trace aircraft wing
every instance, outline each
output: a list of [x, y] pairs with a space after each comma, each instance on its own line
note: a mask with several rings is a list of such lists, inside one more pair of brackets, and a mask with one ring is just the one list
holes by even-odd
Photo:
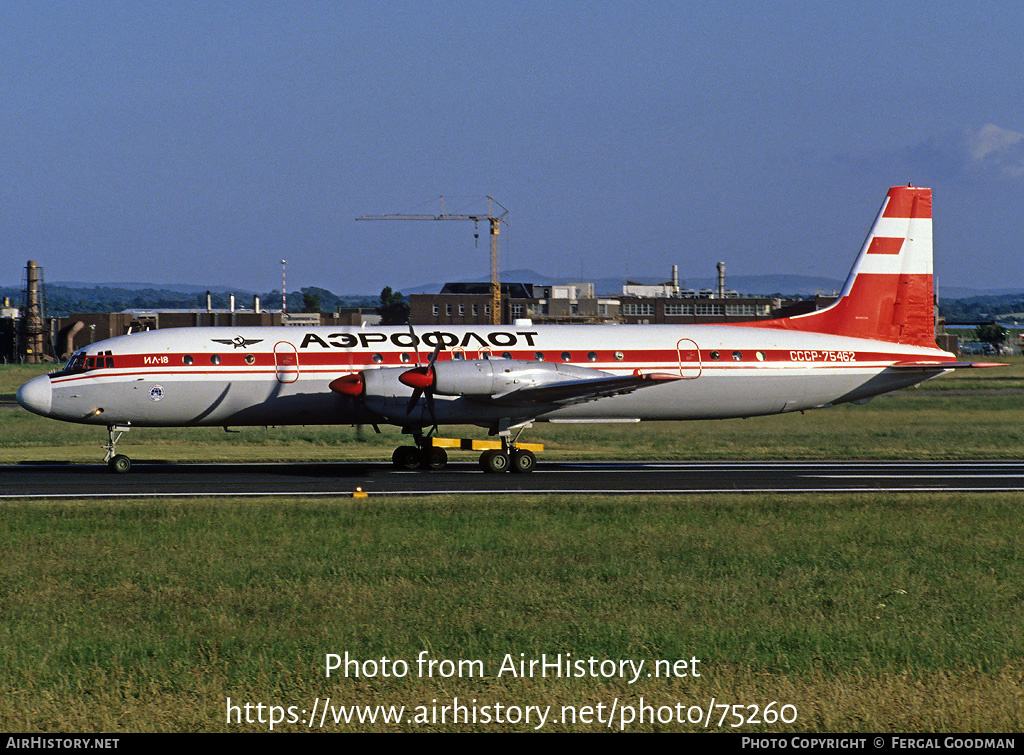
[[517, 406], [543, 404], [571, 405], [610, 396], [630, 393], [642, 388], [681, 379], [681, 376], [661, 373], [649, 373], [621, 376], [615, 375], [564, 381], [520, 388], [510, 392], [491, 397], [491, 403]]

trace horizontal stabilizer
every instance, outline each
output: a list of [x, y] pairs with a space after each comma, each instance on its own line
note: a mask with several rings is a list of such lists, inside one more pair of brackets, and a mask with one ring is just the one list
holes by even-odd
[[889, 365], [889, 369], [937, 369], [982, 368], [1001, 367], [1008, 366], [1004, 363], [961, 362], [934, 360], [919, 360], [915, 361], [900, 362]]

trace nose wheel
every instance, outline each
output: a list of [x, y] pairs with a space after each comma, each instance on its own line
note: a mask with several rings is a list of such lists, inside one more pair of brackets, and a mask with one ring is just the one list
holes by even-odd
[[111, 472], [118, 474], [125, 474], [131, 470], [131, 462], [130, 458], [122, 454], [115, 455], [107, 462], [108, 468]]
[[132, 429], [128, 426], [122, 426], [112, 425], [108, 427], [108, 443], [102, 447], [106, 452], [104, 459], [110, 471], [117, 474], [125, 474], [130, 471], [132, 464], [128, 456], [116, 452], [117, 444], [123, 434]]

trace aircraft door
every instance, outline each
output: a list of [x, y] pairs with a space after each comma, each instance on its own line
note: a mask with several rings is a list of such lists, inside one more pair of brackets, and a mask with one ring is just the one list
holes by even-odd
[[274, 351], [276, 374], [277, 380], [282, 383], [292, 383], [298, 380], [299, 374], [299, 363], [297, 350], [292, 343], [285, 341], [280, 341], [274, 345]]
[[679, 372], [683, 379], [696, 379], [701, 375], [702, 369], [699, 348], [694, 340], [688, 339], [682, 339], [677, 342], [677, 350], [679, 362]]

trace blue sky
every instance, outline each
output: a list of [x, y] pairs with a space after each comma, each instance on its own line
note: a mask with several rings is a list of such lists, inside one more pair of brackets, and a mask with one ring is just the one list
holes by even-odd
[[502, 237], [502, 268], [528, 268], [567, 279], [664, 274], [677, 263], [683, 277], [711, 277], [716, 261], [725, 261], [730, 274], [798, 273], [844, 278], [889, 185], [909, 183], [935, 188], [936, 270], [940, 285], [1024, 289], [1024, 68], [1020, 49], [1024, 20], [1018, 3], [646, 2], [365, 2], [7, 2], [0, 5], [0, 137], [4, 180], [0, 189], [0, 282], [18, 284], [25, 259], [38, 259], [48, 280], [180, 282], [266, 291], [280, 286], [280, 259], [288, 258], [288, 290], [315, 284], [343, 294], [488, 275], [486, 228], [475, 247], [472, 223], [355, 222], [361, 214], [440, 211], [439, 194], [450, 212], [482, 212], [481, 196], [491, 195], [510, 211]]

